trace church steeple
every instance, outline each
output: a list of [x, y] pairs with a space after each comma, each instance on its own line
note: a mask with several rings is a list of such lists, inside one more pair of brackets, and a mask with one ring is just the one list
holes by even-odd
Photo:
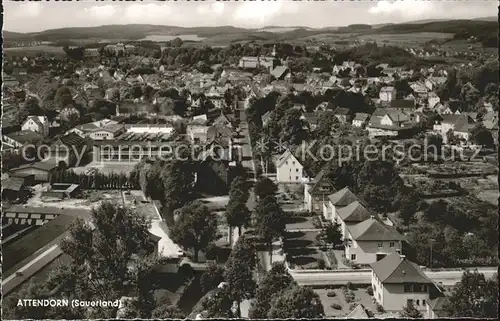
[[273, 47], [272, 56], [275, 57], [276, 57], [276, 46], [274, 43]]

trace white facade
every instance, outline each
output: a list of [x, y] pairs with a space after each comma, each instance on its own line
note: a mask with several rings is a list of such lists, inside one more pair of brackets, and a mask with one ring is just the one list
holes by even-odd
[[379, 94], [379, 99], [382, 101], [389, 102], [396, 99], [396, 89], [393, 87], [385, 87], [383, 88], [382, 88]]
[[277, 181], [280, 183], [303, 183], [303, 167], [301, 163], [291, 153], [287, 151], [288, 155], [283, 155], [284, 158], [278, 162], [277, 167]]
[[115, 138], [114, 133], [103, 129], [104, 130], [98, 130], [90, 133], [89, 136], [91, 139], [96, 140], [111, 140]]
[[[394, 252], [401, 253], [402, 247], [401, 241], [360, 241], [352, 240], [351, 244], [345, 248], [345, 257], [349, 260], [354, 263], [361, 264], [370, 264], [375, 262], [381, 258], [376, 255], [388, 255]], [[347, 237], [352, 239], [349, 232], [347, 230]]]
[[49, 129], [50, 125], [47, 116], [28, 116], [28, 117], [24, 123], [21, 128], [24, 131], [29, 131], [36, 132], [40, 134], [44, 137], [48, 136], [49, 132]]
[[[414, 307], [423, 313], [427, 310], [427, 304], [430, 300], [429, 296], [430, 288], [430, 284], [410, 284], [406, 285], [402, 283], [392, 284], [386, 284], [382, 283], [375, 273], [372, 270], [372, 277], [373, 297], [375, 298], [376, 302], [383, 306], [386, 311], [402, 311], [408, 300], [413, 300]], [[408, 292], [410, 290], [413, 292]]]

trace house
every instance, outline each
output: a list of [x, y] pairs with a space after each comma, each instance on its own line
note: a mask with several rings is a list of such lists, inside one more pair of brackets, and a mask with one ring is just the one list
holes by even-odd
[[276, 178], [278, 183], [302, 183], [304, 176], [304, 167], [292, 153], [287, 149], [278, 159], [275, 165], [276, 166], [277, 174]]
[[273, 112], [269, 111], [265, 113], [261, 118], [262, 124], [264, 128], [271, 119], [272, 113]]
[[410, 99], [396, 99], [392, 101], [391, 101], [388, 107], [387, 108], [400, 110], [405, 111], [414, 111], [416, 106], [415, 101], [416, 100]]
[[445, 114], [447, 115], [442, 115], [438, 118], [433, 126], [433, 131], [440, 133], [447, 144], [447, 133], [451, 130], [455, 136], [467, 141], [470, 137], [470, 131], [473, 125], [473, 120], [467, 115], [453, 115]]
[[26, 120], [21, 127], [22, 131], [29, 131], [36, 132], [43, 136], [44, 137], [48, 136], [49, 132], [49, 129], [50, 125], [47, 116], [28, 116]]
[[321, 170], [312, 181], [305, 184], [304, 187], [304, 200], [306, 205], [306, 209], [310, 212], [321, 212], [325, 204], [328, 200], [328, 196], [337, 191], [333, 183], [327, 176], [324, 170]]
[[397, 91], [396, 91], [395, 87], [391, 86], [385, 86], [387, 87], [382, 87], [379, 93], [379, 97], [380, 101], [386, 102], [390, 102], [396, 98]]
[[417, 129], [416, 123], [414, 117], [403, 111], [379, 108], [372, 115], [366, 127], [370, 138], [386, 136], [391, 137], [398, 137], [411, 136]]
[[48, 150], [44, 158], [55, 160], [57, 164], [62, 161], [66, 163], [66, 166], [71, 166], [78, 165], [83, 159], [84, 161], [86, 155], [90, 152], [91, 148], [89, 141], [83, 138], [79, 135], [75, 133], [70, 133], [61, 137], [52, 144]]
[[342, 108], [338, 107], [334, 112], [335, 117], [337, 118], [339, 122], [343, 123], [347, 123], [348, 121], [350, 111], [346, 108]]
[[337, 214], [337, 210], [346, 206], [350, 204], [355, 201], [359, 201], [358, 197], [347, 187], [345, 187], [337, 192], [328, 196], [328, 200], [323, 206], [323, 216], [328, 220], [336, 221]]
[[428, 93], [429, 89], [425, 86], [425, 84], [419, 82], [415, 82], [410, 84], [410, 87], [417, 96], [422, 97], [426, 97]]
[[333, 111], [337, 108], [336, 107], [333, 103], [329, 102], [321, 102], [315, 109], [315, 111], [324, 111], [328, 110]]
[[291, 79], [291, 73], [289, 68], [285, 66], [278, 66], [273, 69], [270, 72], [273, 77], [277, 80], [285, 80], [290, 81]]
[[427, 97], [428, 108], [434, 108], [439, 102], [440, 104], [440, 97], [434, 92], [430, 92]]
[[345, 255], [346, 259], [358, 264], [368, 264], [379, 261], [389, 254], [396, 252], [401, 254], [402, 248], [402, 242], [404, 238], [394, 227], [386, 225], [373, 216], [369, 217], [371, 218], [354, 225], [347, 225], [347, 232], [344, 238], [348, 240], [345, 246]]
[[370, 115], [365, 113], [356, 113], [354, 118], [352, 122], [352, 126], [355, 127], [360, 128], [364, 128], [370, 118]]
[[425, 318], [430, 319], [449, 318], [450, 316], [448, 312], [444, 310], [444, 306], [448, 303], [449, 300], [447, 296], [442, 295], [430, 300], [426, 301], [426, 308], [427, 314], [423, 316], [425, 316]]
[[40, 162], [36, 162], [22, 165], [18, 167], [10, 169], [8, 173], [12, 176], [29, 175], [34, 175], [34, 180], [37, 182], [48, 182], [52, 173], [58, 168], [55, 162], [47, 161], [42, 161]]
[[228, 127], [216, 126], [211, 126], [207, 131], [206, 136], [206, 140], [209, 141], [215, 140], [224, 142], [226, 144], [230, 144], [232, 143], [233, 131], [232, 129]]
[[103, 127], [97, 128], [91, 131], [87, 136], [93, 140], [112, 140], [120, 135], [125, 132], [125, 127], [121, 124], [110, 124]]
[[341, 231], [344, 239], [348, 236], [348, 232], [347, 225], [354, 225], [364, 221], [370, 218], [371, 214], [362, 203], [358, 199], [344, 207], [337, 208], [334, 216], [333, 221], [341, 225]]
[[431, 292], [435, 286], [418, 265], [410, 261], [403, 255], [397, 253], [393, 253], [378, 261], [371, 264], [373, 295], [377, 303], [383, 306], [386, 311], [402, 311], [405, 306], [411, 301], [416, 309], [425, 312], [427, 304], [430, 300]]
[[226, 127], [230, 129], [233, 129], [233, 124], [232, 119], [231, 119], [226, 115], [222, 112], [221, 112], [219, 116], [214, 120], [212, 124], [213, 126], [222, 127]]
[[300, 118], [301, 119], [306, 123], [307, 123], [312, 130], [314, 130], [318, 125], [318, 117], [316, 113], [303, 113]]
[[197, 143], [204, 142], [207, 140], [207, 136], [208, 130], [210, 126], [194, 124], [188, 124], [186, 128], [186, 133], [189, 138], [190, 138], [191, 142], [195, 142]]
[[1, 191], [2, 195], [2, 200], [15, 200], [22, 197], [25, 185], [25, 179], [22, 177], [8, 177], [10, 178], [2, 179], [1, 183], [2, 183]]

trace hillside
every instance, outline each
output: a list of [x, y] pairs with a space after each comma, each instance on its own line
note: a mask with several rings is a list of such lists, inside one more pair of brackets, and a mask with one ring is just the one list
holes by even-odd
[[202, 43], [213, 43], [228, 44], [235, 41], [253, 41], [257, 40], [270, 41], [290, 41], [303, 39], [316, 35], [330, 34], [335, 35], [350, 34], [365, 35], [388, 34], [431, 33], [452, 34], [460, 38], [466, 36], [476, 36], [481, 39], [497, 33], [498, 26], [496, 21], [491, 21], [490, 17], [471, 20], [450, 20], [446, 21], [432, 20], [423, 20], [399, 24], [382, 24], [373, 26], [360, 24], [356, 24], [342, 27], [329, 27], [316, 29], [305, 27], [289, 27], [269, 26], [258, 29], [248, 29], [229, 26], [207, 27], [183, 27], [139, 24], [123, 25], [109, 25], [94, 27], [66, 28], [54, 29], [30, 33], [21, 33], [4, 31], [4, 41], [9, 42], [30, 40], [47, 41], [54, 42], [64, 40], [68, 41], [75, 40], [111, 40], [116, 39], [137, 40], [142, 39], [150, 35], [166, 35], [170, 36], [183, 35], [196, 35], [207, 40]]

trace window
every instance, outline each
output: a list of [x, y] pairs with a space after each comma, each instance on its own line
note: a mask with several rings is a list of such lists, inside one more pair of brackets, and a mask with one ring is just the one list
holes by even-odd
[[378, 242], [378, 247], [383, 247], [383, 242]]
[[356, 259], [356, 254], [351, 254], [351, 260], [355, 261]]
[[404, 292], [406, 293], [413, 292], [412, 289], [413, 291], [412, 287], [412, 284], [404, 284]]
[[296, 172], [299, 172], [299, 169], [297, 167]]
[[426, 306], [424, 305], [426, 305], [426, 300], [422, 300], [422, 305]]
[[294, 166], [296, 162], [294, 161], [292, 163]]
[[296, 180], [299, 180], [299, 178], [300, 177], [296, 176]]
[[416, 301], [416, 305], [419, 306], [420, 304], [420, 300], [417, 299]]
[[391, 248], [395, 247], [395, 243], [394, 242], [390, 242], [390, 246]]

